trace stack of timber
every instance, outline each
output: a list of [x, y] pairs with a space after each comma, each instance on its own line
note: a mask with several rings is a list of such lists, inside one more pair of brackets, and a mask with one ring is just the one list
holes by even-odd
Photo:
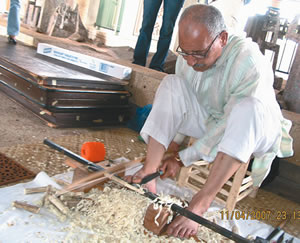
[[86, 71], [79, 67], [36, 54], [36, 49], [22, 44], [12, 45], [3, 40], [0, 43], [1, 54], [0, 59], [0, 89], [11, 98], [21, 104], [47, 123], [50, 127], [76, 127], [107, 126], [124, 125], [130, 118], [130, 112], [129, 98], [130, 94], [126, 89], [128, 81], [119, 79], [114, 77], [99, 73], [96, 74], [88, 70]]

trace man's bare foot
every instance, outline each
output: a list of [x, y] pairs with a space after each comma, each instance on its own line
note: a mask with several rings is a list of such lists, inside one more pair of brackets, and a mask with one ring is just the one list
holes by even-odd
[[177, 216], [173, 222], [168, 226], [167, 230], [167, 234], [171, 236], [182, 238], [189, 238], [197, 234], [197, 232], [199, 224], [183, 216]]

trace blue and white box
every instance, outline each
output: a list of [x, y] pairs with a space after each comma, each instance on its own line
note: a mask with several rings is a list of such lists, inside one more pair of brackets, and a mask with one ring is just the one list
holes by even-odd
[[39, 43], [37, 47], [37, 53], [46, 56], [68, 63], [72, 64], [97, 72], [104, 74], [123, 80], [128, 80], [131, 78], [132, 68], [121, 65], [111, 62], [76, 52], [65, 49], [52, 45], [44, 43]]

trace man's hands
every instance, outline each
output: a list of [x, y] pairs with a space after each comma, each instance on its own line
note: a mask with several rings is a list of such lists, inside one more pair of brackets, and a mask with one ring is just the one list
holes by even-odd
[[[163, 171], [163, 175], [160, 177], [163, 179], [170, 177], [173, 178], [179, 173], [180, 168], [184, 165], [179, 161], [175, 159], [175, 155], [170, 157], [163, 161], [163, 163], [159, 170]], [[143, 178], [148, 175], [156, 171], [146, 171], [145, 167], [144, 166], [141, 170], [137, 171], [134, 175], [126, 176], [124, 178], [127, 182], [132, 183], [140, 183]], [[145, 186], [150, 192], [156, 193], [156, 184], [155, 180], [151, 180], [153, 181], [148, 182]]]
[[182, 162], [177, 159], [175, 154], [174, 156], [172, 156], [163, 161], [163, 163], [161, 167], [160, 168], [161, 171], [163, 171], [163, 175], [160, 177], [163, 179], [170, 177], [171, 178], [175, 178], [178, 173], [179, 173], [180, 169], [180, 168], [184, 166]]
[[[187, 209], [196, 214], [201, 215], [206, 211], [217, 194], [227, 180], [233, 175], [240, 165], [240, 161], [226, 154], [219, 152], [215, 159], [206, 182], [202, 189], [192, 199]], [[177, 159], [179, 145], [173, 144], [171, 143], [168, 149], [168, 152], [172, 151], [175, 155], [163, 160], [163, 156], [166, 152], [163, 146], [151, 137], [149, 137], [148, 150], [146, 161], [142, 169], [137, 172], [132, 176], [126, 176], [124, 179], [130, 183], [140, 183], [142, 178], [157, 171], [158, 169], [163, 171], [162, 179], [169, 177], [175, 177], [183, 165], [181, 161]], [[197, 233], [198, 225], [197, 223], [183, 216], [178, 216], [168, 227], [167, 234], [182, 238], [188, 238]], [[150, 192], [156, 193], [156, 181], [152, 180], [145, 185]], [[163, 161], [162, 165], [158, 168], [162, 160]]]
[[[147, 173], [147, 172], [144, 171], [144, 167], [138, 171], [133, 175], [125, 176], [124, 178], [127, 182], [131, 183], [135, 183], [139, 184], [144, 177], [152, 173], [152, 172]], [[153, 180], [144, 185], [150, 192], [155, 193], [156, 193], [156, 184], [155, 180]]]

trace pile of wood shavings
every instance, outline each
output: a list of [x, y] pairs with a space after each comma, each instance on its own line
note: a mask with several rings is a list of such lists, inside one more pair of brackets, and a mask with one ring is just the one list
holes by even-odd
[[157, 220], [162, 212], [163, 206], [164, 208], [165, 206], [170, 214], [168, 217], [167, 222], [168, 225], [172, 220], [174, 215], [174, 213], [171, 209], [172, 205], [175, 204], [176, 204], [181, 207], [185, 208], [189, 205], [185, 202], [181, 201], [181, 200], [176, 198], [169, 195], [160, 195], [160, 197], [155, 199], [153, 202], [153, 208], [156, 210], [158, 210], [158, 213], [155, 218], [155, 223], [158, 227], [159, 226], [159, 222], [158, 224]]
[[[96, 189], [91, 190], [85, 197], [90, 199], [85, 199], [79, 202], [74, 210], [70, 215], [71, 225], [69, 232], [65, 240], [68, 242], [107, 242], [111, 243], [116, 242], [175, 242], [196, 242], [193, 238], [182, 240], [178, 238], [165, 236], [159, 236], [155, 235], [144, 228], [143, 222], [147, 207], [152, 203], [151, 200], [135, 192], [125, 189], [113, 188], [106, 186], [102, 192]], [[228, 241], [218, 234], [204, 227], [200, 227], [198, 237], [200, 239], [206, 239], [202, 242], [224, 242]]]
[[[86, 240], [82, 241], [84, 237], [88, 238], [88, 242], [142, 242], [182, 242], [182, 240], [173, 237], [161, 236], [159, 237], [148, 231], [144, 228], [143, 223], [144, 218], [147, 207], [151, 204], [151, 200], [130, 190], [106, 187], [101, 191], [94, 189], [84, 196], [93, 200], [84, 200], [80, 201], [70, 216], [71, 222], [71, 228], [66, 240], [73, 242], [87, 242]], [[78, 232], [82, 232], [82, 228], [86, 230], [86, 233], [81, 234], [82, 240], [78, 239]], [[196, 242], [192, 239], [190, 240], [185, 240], [185, 242]]]

